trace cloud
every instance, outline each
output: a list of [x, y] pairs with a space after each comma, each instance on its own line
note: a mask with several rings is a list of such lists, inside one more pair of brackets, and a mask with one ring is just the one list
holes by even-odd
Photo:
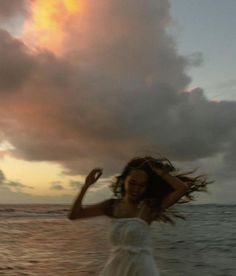
[[1, 169], [0, 172], [0, 185], [6, 180], [5, 175]]
[[[18, 35], [21, 31], [23, 26], [24, 26], [24, 22], [28, 17], [29, 16], [28, 9], [28, 5], [30, 1], [31, 0], [12, 0], [10, 1], [0, 0], [0, 28], [2, 28], [14, 34], [14, 35]], [[2, 59], [2, 54], [1, 57]]]
[[[11, 203], [13, 204], [32, 203], [32, 204], [36, 203], [67, 204], [71, 204], [76, 196], [77, 196], [82, 185], [79, 181], [70, 181], [69, 183], [65, 184], [59, 181], [55, 181], [50, 184], [49, 189], [60, 192], [59, 194], [53, 195], [37, 194], [39, 195], [29, 193], [24, 190], [27, 189], [35, 189], [31, 186], [25, 185], [17, 181], [14, 181], [7, 179], [3, 171], [0, 169], [0, 188], [1, 204], [7, 204]], [[90, 188], [84, 199], [85, 204], [90, 204], [101, 201], [112, 195], [108, 188], [108, 178], [100, 180]], [[73, 195], [71, 195], [71, 188], [77, 192]], [[69, 189], [65, 187], [69, 185]]]
[[1, 57], [0, 70], [0, 95], [3, 93], [14, 92], [18, 91], [23, 85], [25, 81], [29, 79], [31, 74], [33, 70], [34, 62], [34, 58], [29, 54], [29, 50], [22, 42], [17, 39], [13, 38], [8, 32], [0, 29], [0, 53]]
[[50, 189], [60, 191], [64, 190], [64, 188], [62, 184], [60, 183], [62, 182], [52, 182], [50, 188]]
[[3, 20], [9, 20], [9, 17], [14, 17], [20, 14], [25, 14], [26, 12], [26, 1], [24, 0], [14, 0], [8, 1], [4, 0], [0, 0], [0, 23], [2, 19]]
[[10, 191], [8, 192], [16, 191], [20, 192], [26, 188], [31, 189], [35, 189], [31, 186], [25, 185], [17, 181], [14, 181], [7, 179], [3, 171], [0, 168], [0, 189], [4, 189]]
[[[90, 190], [92, 191], [96, 191], [101, 189], [108, 188], [108, 187], [111, 183], [113, 179], [113, 177], [108, 177], [110, 178], [101, 178], [98, 180], [99, 184], [95, 185], [94, 184], [90, 186]], [[73, 180], [72, 179], [69, 183], [69, 187], [76, 190], [80, 189], [84, 184], [84, 182]]]
[[11, 188], [13, 188], [19, 190], [23, 189], [24, 188], [29, 188], [33, 189], [33, 187], [31, 186], [24, 185], [19, 182], [13, 181], [9, 181], [4, 185], [6, 185]]
[[50, 203], [53, 204], [68, 204], [72, 202], [73, 198], [74, 197], [68, 194], [67, 194], [55, 196], [43, 195], [32, 195], [32, 194], [21, 191], [11, 191], [8, 189], [4, 189], [0, 188], [1, 190], [1, 204], [10, 204], [8, 203], [17, 204], [27, 204], [25, 203], [32, 204], [39, 204], [37, 203], [44, 204]]
[[82, 187], [83, 183], [79, 181], [75, 181], [73, 180], [69, 182], [69, 187], [76, 190]]
[[[200, 66], [203, 57], [198, 53], [186, 58], [178, 54], [174, 39], [165, 31], [170, 23], [169, 2], [164, 0], [94, 1], [83, 1], [83, 9], [70, 17], [61, 17], [60, 28], [65, 35], [60, 53], [39, 44], [36, 52], [22, 39], [17, 40], [4, 30], [0, 32], [0, 50], [3, 57], [0, 67], [0, 93], [1, 101], [0, 122], [1, 136], [15, 147], [8, 152], [16, 158], [35, 161], [48, 161], [57, 162], [63, 165], [67, 174], [87, 174], [92, 167], [103, 166], [105, 178], [121, 170], [125, 162], [134, 156], [149, 152], [160, 152], [176, 161], [198, 162], [203, 159], [214, 158], [219, 154], [225, 157], [218, 162], [225, 162], [225, 168], [231, 174], [235, 160], [236, 102], [232, 101], [213, 102], [208, 100], [202, 88], [196, 88], [190, 91], [191, 77], [186, 73], [190, 66]], [[80, 183], [69, 184], [73, 189]]]

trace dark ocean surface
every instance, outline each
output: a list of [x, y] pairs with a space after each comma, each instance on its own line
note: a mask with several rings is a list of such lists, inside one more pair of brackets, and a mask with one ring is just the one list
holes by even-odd
[[[75, 275], [81, 276], [98, 275], [104, 265], [109, 253], [109, 239], [110, 219], [106, 217], [99, 217], [74, 221], [69, 221], [66, 217], [68, 210], [68, 206], [62, 205], [0, 205], [0, 275], [62, 275], [66, 276]], [[156, 222], [151, 225], [156, 262], [162, 276], [236, 276], [236, 205], [212, 205], [192, 205], [178, 206], [178, 210], [187, 217], [186, 221], [178, 219], [175, 226]]]

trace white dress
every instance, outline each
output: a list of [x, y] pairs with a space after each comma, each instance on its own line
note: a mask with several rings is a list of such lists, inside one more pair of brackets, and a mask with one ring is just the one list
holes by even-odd
[[100, 276], [160, 276], [152, 251], [151, 243], [150, 228], [146, 221], [142, 219], [137, 217], [131, 218], [113, 218], [111, 222], [112, 224], [111, 232], [110, 237], [112, 247], [110, 256], [101, 273]]

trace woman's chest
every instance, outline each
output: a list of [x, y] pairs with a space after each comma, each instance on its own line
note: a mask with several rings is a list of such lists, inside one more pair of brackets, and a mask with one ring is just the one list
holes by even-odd
[[147, 206], [144, 204], [138, 204], [133, 206], [128, 204], [126, 204], [120, 201], [119, 201], [114, 205], [113, 212], [113, 217], [118, 218], [130, 218], [137, 217], [142, 219], [148, 223], [149, 225], [151, 222], [152, 214], [152, 210]]

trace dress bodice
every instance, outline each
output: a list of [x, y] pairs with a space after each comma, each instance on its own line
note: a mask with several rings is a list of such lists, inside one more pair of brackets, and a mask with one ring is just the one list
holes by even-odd
[[111, 253], [100, 275], [101, 276], [141, 276], [145, 275], [152, 276], [160, 276], [159, 271], [156, 265], [151, 244], [150, 228], [147, 222], [140, 217], [124, 218], [115, 218], [113, 217], [111, 221], [111, 230], [110, 234], [111, 246]]
[[123, 250], [128, 250], [134, 252], [141, 252], [152, 253], [151, 247], [151, 243], [150, 228], [146, 221], [138, 217], [131, 218], [112, 218], [112, 226], [110, 236], [111, 243], [112, 247], [112, 251]]

